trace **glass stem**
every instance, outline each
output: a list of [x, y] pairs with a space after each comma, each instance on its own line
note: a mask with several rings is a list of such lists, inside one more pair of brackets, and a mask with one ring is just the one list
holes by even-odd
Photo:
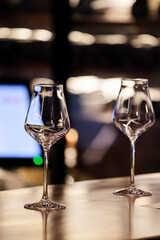
[[136, 140], [131, 140], [131, 167], [130, 182], [130, 187], [135, 187], [134, 179], [135, 171], [135, 146]]
[[47, 200], [48, 198], [48, 155], [49, 151], [48, 150], [44, 150], [44, 174], [43, 189], [43, 193], [42, 200]]

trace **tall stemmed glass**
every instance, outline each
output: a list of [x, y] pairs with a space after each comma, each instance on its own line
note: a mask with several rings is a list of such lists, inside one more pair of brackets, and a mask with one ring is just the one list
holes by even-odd
[[121, 86], [116, 105], [115, 106], [113, 114], [113, 121], [116, 126], [128, 137], [131, 143], [131, 165], [130, 184], [128, 188], [122, 189], [115, 192], [115, 194], [125, 196], [125, 195], [141, 197], [142, 196], [149, 196], [152, 194], [139, 189], [138, 190], [135, 186], [134, 176], [135, 172], [135, 146], [136, 140], [141, 134], [147, 130], [153, 125], [155, 121], [155, 117], [153, 108], [152, 103], [150, 97], [148, 85], [148, 80], [144, 79], [122, 79]]
[[42, 198], [39, 202], [26, 204], [24, 207], [28, 209], [40, 210], [43, 209], [49, 210], [56, 209], [61, 209], [65, 208], [65, 206], [54, 202], [49, 199], [48, 194], [48, 185], [47, 181], [48, 169], [48, 156], [51, 146], [63, 137], [69, 131], [70, 127], [70, 122], [64, 97], [63, 86], [59, 84], [35, 84], [30, 104], [28, 110], [25, 122], [25, 130], [38, 142], [42, 145], [44, 152], [44, 174], [43, 193]]

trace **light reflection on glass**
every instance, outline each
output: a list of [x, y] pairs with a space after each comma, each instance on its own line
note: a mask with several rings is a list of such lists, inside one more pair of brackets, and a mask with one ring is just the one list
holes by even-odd
[[33, 86], [36, 84], [42, 84], [40, 83], [49, 84], [53, 84], [54, 82], [52, 79], [48, 78], [36, 78], [32, 79], [32, 80], [30, 84], [30, 89], [31, 93], [33, 90]]

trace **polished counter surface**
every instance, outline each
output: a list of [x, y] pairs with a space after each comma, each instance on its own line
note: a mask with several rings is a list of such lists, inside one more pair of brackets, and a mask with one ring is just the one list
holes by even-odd
[[25, 209], [23, 204], [35, 201], [40, 200], [42, 193], [42, 186], [12, 190], [0, 191], [0, 240], [54, 240], [104, 240], [139, 239], [154, 239], [160, 237], [160, 173], [136, 176], [136, 183], [137, 187], [147, 191], [151, 191], [153, 195], [149, 197], [138, 198], [136, 199], [114, 195], [113, 191], [128, 185], [128, 178], [119, 178], [92, 180], [79, 182], [68, 185], [61, 185], [49, 186], [49, 193], [51, 199], [66, 205], [66, 210], [48, 212], [41, 212]]

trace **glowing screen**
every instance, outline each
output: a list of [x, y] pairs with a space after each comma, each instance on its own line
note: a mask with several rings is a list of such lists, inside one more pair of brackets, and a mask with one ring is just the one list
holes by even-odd
[[24, 128], [24, 124], [26, 115], [30, 100], [29, 91], [26, 85], [22, 85], [0, 84], [0, 158], [33, 158], [34, 156], [41, 155], [41, 148], [39, 144], [30, 136], [26, 132]]

